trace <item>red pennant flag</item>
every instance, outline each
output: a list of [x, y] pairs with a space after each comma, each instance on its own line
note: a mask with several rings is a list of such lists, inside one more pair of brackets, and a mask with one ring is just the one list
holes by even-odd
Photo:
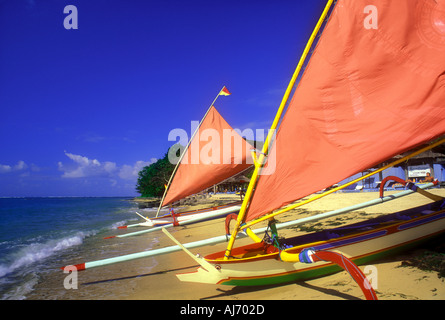
[[222, 90], [221, 90], [219, 95], [223, 95], [226, 96], [231, 95], [231, 94], [225, 86], [224, 86]]

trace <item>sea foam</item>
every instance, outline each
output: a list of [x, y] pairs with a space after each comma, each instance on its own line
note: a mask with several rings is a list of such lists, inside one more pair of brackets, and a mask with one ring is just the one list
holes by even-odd
[[84, 239], [87, 237], [95, 234], [95, 232], [77, 232], [75, 235], [59, 239], [52, 240], [42, 243], [32, 243], [23, 247], [12, 253], [8, 256], [9, 263], [0, 264], [0, 278], [19, 269], [26, 267], [50, 257], [59, 252], [78, 245], [82, 244]]

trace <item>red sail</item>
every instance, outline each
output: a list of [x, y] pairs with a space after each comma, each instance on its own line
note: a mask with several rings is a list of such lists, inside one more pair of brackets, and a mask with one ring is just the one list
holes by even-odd
[[327, 187], [418, 145], [431, 140], [445, 133], [445, 1], [419, 0], [396, 1], [392, 0], [338, 0], [285, 114], [270, 152], [276, 160], [268, 164], [273, 174], [260, 176], [246, 217], [248, 221]]
[[249, 144], [227, 123], [213, 106], [212, 106], [206, 116], [192, 140], [175, 174], [162, 204], [164, 206], [179, 200], [189, 195], [199, 192], [239, 173], [251, 166], [253, 162], [250, 155], [250, 149], [254, 148]]

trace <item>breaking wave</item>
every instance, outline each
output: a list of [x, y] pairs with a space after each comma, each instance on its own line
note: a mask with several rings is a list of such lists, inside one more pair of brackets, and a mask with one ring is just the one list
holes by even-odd
[[44, 243], [32, 243], [22, 247], [14, 252], [10, 253], [6, 260], [10, 261], [0, 265], [0, 278], [18, 270], [29, 266], [37, 262], [40, 262], [50, 257], [59, 252], [78, 245], [82, 244], [83, 240], [87, 237], [95, 234], [95, 232], [77, 232], [75, 235], [60, 239], [50, 240]]

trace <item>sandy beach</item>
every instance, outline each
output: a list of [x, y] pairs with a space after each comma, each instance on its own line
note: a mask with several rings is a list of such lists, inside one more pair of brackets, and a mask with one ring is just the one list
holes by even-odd
[[[83, 271], [78, 274], [79, 286], [77, 290], [65, 290], [63, 299], [92, 300], [226, 300], [234, 301], [241, 300], [347, 300], [364, 299], [363, 293], [346, 271], [314, 280], [264, 287], [240, 287], [187, 283], [179, 281], [175, 274], [194, 270], [197, 266], [195, 262], [183, 252], [179, 251], [165, 255], [131, 261]], [[380, 300], [445, 300], [445, 279], [438, 276], [438, 272], [421, 270], [413, 266], [402, 266], [403, 262], [420, 255], [428, 248], [419, 248], [372, 264], [377, 272], [376, 292]], [[323, 228], [335, 225], [348, 224], [395, 211], [430, 202], [430, 200], [418, 194], [414, 194], [404, 198], [317, 222], [313, 222], [312, 228]], [[278, 218], [280, 222], [292, 219], [296, 216], [301, 217], [323, 211], [328, 211], [374, 199], [379, 195], [374, 192], [362, 192], [360, 193], [336, 193], [305, 206], [297, 212], [289, 212]], [[114, 256], [137, 251], [147, 250], [147, 243], [154, 249], [174, 245], [161, 231], [133, 237], [106, 240], [102, 240], [104, 246], [115, 246]], [[194, 241], [225, 234], [223, 218], [196, 224], [170, 229], [171, 234], [182, 243]], [[207, 206], [208, 204], [239, 199], [237, 195], [219, 195], [200, 201], [199, 206]], [[226, 242], [214, 245], [190, 250], [202, 255], [226, 249]], [[61, 272], [53, 281], [61, 284], [66, 275]], [[433, 189], [432, 193], [445, 196], [445, 189]], [[249, 238], [237, 240], [236, 245], [251, 243]], [[112, 230], [109, 235], [130, 232], [125, 230]], [[279, 233], [286, 236], [286, 229]], [[88, 261], [89, 257], [81, 257]], [[45, 298], [41, 296], [33, 299]]]

